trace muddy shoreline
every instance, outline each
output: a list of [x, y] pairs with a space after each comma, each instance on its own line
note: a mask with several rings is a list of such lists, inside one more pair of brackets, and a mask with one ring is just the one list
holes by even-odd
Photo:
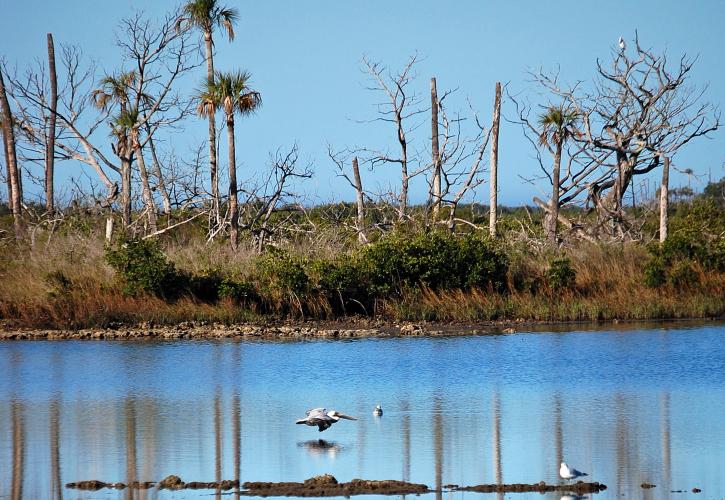
[[185, 322], [174, 325], [158, 325], [151, 323], [132, 325], [117, 324], [99, 328], [57, 330], [51, 329], [15, 329], [9, 324], [0, 324], [0, 341], [22, 340], [189, 340], [239, 339], [254, 340], [348, 339], [376, 337], [459, 336], [545, 331], [569, 331], [573, 329], [592, 330], [614, 328], [623, 330], [651, 327], [655, 325], [674, 325], [693, 326], [722, 323], [721, 319], [712, 319], [588, 322], [508, 321], [504, 322], [462, 323], [413, 322], [395, 323], [363, 319], [354, 319], [343, 321], [303, 321], [272, 322], [265, 324], [246, 324], [230, 325], [202, 322]]

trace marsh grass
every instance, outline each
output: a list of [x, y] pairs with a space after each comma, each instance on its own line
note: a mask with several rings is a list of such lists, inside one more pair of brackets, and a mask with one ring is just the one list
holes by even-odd
[[[131, 296], [123, 292], [123, 285], [106, 260], [101, 235], [77, 233], [55, 236], [50, 242], [37, 242], [33, 247], [7, 247], [0, 258], [0, 315], [7, 328], [80, 328], [149, 322], [169, 324], [191, 321], [230, 324], [271, 319], [338, 319], [360, 314], [392, 321], [590, 321], [720, 317], [725, 314], [725, 274], [705, 269], [695, 262], [673, 270], [674, 281], [656, 288], [644, 285], [644, 268], [648, 260], [648, 249], [636, 244], [605, 246], [587, 244], [568, 249], [564, 256], [512, 247], [504, 249], [509, 260], [506, 291], [478, 287], [465, 290], [408, 286], [397, 293], [370, 297], [369, 301], [345, 300], [341, 290], [323, 288], [330, 271], [329, 262], [350, 262], [349, 249], [336, 237], [321, 238], [319, 245], [291, 245], [284, 249], [285, 258], [305, 272], [285, 276], [278, 268], [260, 265], [266, 257], [259, 257], [250, 244], [233, 253], [223, 244], [207, 244], [201, 239], [163, 242], [164, 253], [179, 270], [197, 276], [212, 271], [255, 289], [258, 297], [242, 302], [228, 298], [206, 302], [188, 294], [171, 301], [150, 295]], [[563, 289], [552, 287], [546, 280], [553, 259], [567, 258], [575, 276], [573, 284]]]

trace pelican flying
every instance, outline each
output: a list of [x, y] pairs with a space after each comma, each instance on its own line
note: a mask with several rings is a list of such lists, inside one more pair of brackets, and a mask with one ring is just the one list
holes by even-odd
[[310, 426], [317, 426], [320, 432], [326, 430], [341, 419], [341, 418], [349, 420], [357, 420], [357, 418], [350, 416], [334, 410], [329, 411], [324, 408], [314, 408], [306, 411], [306, 418], [302, 419], [296, 421], [296, 424], [302, 424]]
[[569, 480], [588, 475], [588, 474], [569, 467], [565, 462], [562, 462], [559, 470], [559, 474], [562, 479]]

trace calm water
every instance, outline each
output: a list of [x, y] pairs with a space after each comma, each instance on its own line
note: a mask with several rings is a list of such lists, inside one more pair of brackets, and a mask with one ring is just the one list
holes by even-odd
[[[131, 498], [129, 491], [80, 492], [63, 488], [64, 483], [92, 478], [106, 481], [157, 480], [174, 473], [191, 482], [239, 478], [243, 481], [297, 481], [328, 472], [340, 479], [402, 479], [430, 485], [556, 481], [560, 457], [610, 488], [594, 498], [680, 498], [693, 495], [669, 492], [702, 488], [699, 498], [725, 498], [725, 325], [694, 326], [673, 325], [635, 330], [547, 332], [452, 338], [368, 339], [350, 341], [270, 342], [0, 342], [0, 498], [9, 498], [22, 487], [22, 498]], [[358, 422], [342, 421], [323, 433], [293, 423], [314, 405], [330, 407], [360, 417]], [[138, 498], [203, 498], [213, 491], [149, 492], [132, 492]], [[443, 493], [444, 498], [492, 498], [496, 495]], [[373, 417], [372, 410], [378, 402], [385, 409], [383, 418]], [[509, 494], [506, 498], [538, 498], [542, 495]], [[639, 487], [645, 480], [658, 486], [646, 491]]]

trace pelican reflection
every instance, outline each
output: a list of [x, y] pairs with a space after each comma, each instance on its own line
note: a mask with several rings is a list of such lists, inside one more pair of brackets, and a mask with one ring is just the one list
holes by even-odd
[[326, 456], [330, 458], [335, 458], [343, 449], [343, 447], [334, 441], [328, 441], [321, 439], [316, 440], [311, 440], [297, 443], [299, 447], [304, 447], [310, 455], [317, 456]]

